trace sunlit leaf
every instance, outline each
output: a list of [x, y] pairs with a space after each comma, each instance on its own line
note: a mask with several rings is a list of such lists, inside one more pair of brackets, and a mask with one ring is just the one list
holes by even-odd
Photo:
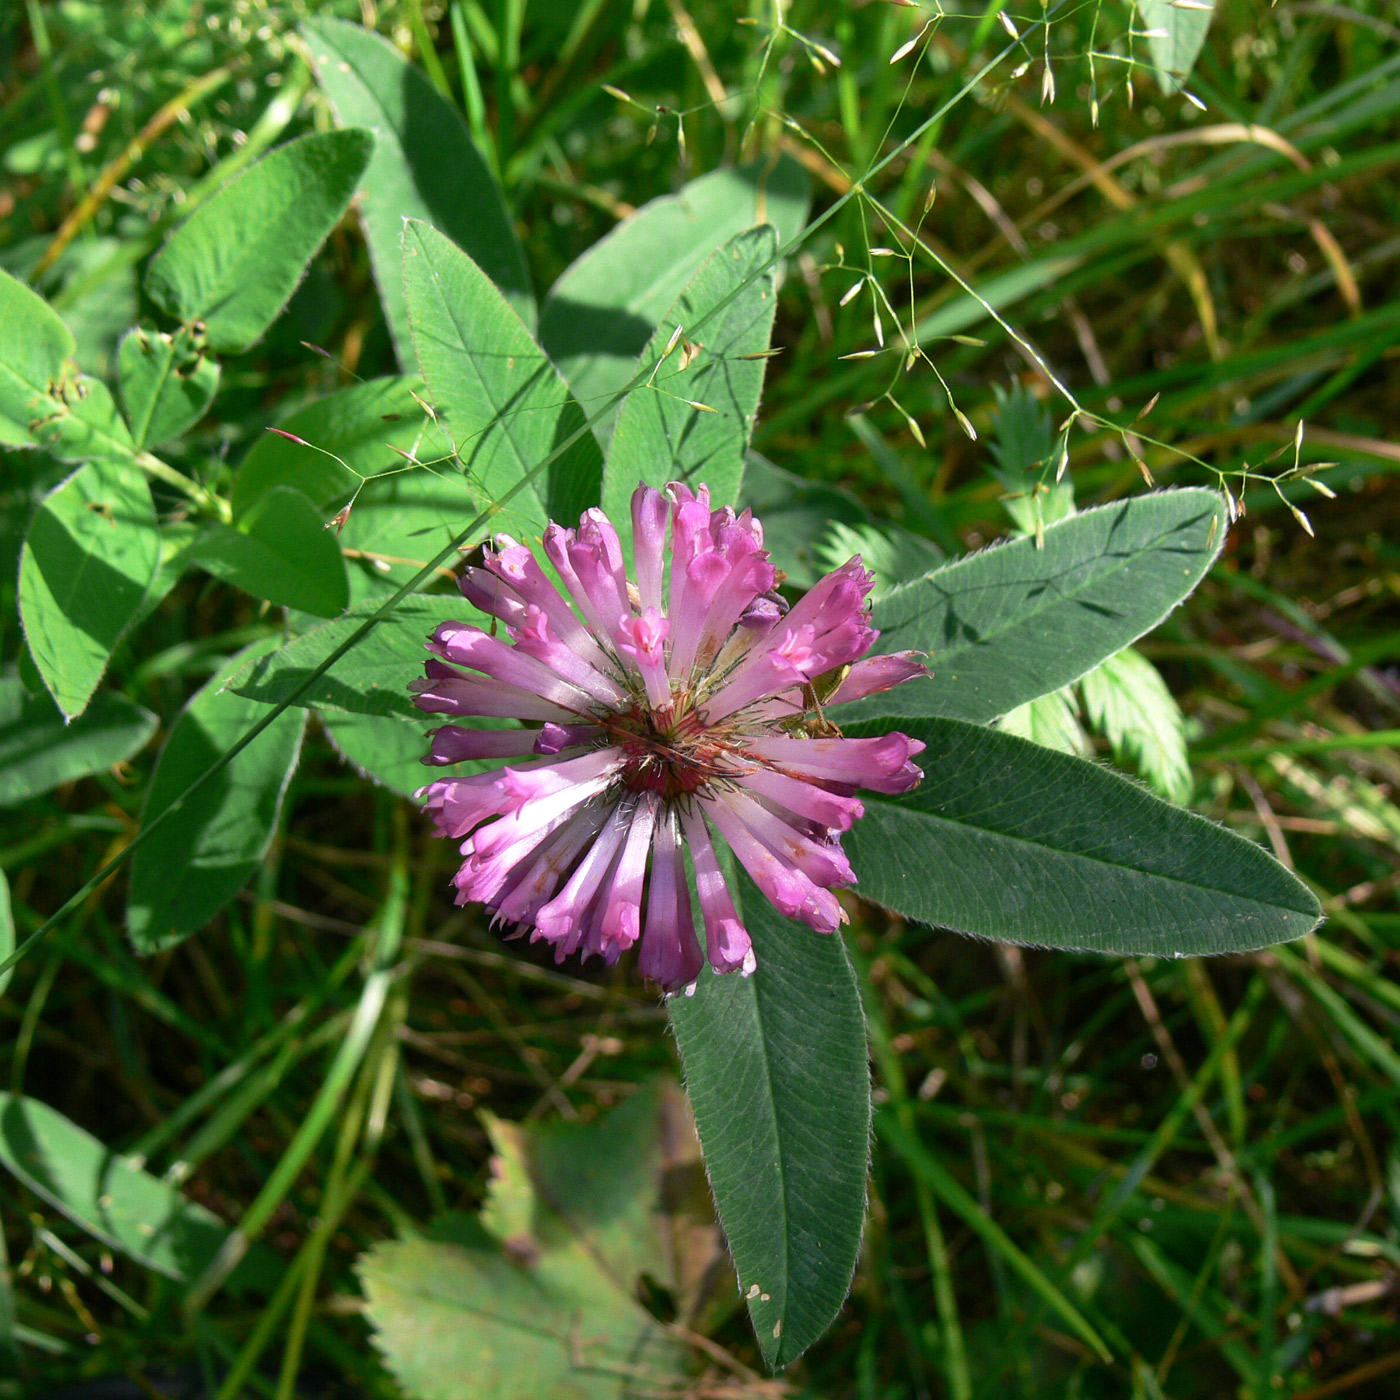
[[191, 548], [190, 561], [258, 598], [326, 617], [334, 616], [344, 610], [350, 598], [344, 562], [337, 539], [311, 501], [301, 492], [289, 486], [276, 486], [263, 493], [233, 526], [215, 524]]
[[117, 357], [120, 392], [135, 447], [156, 447], [184, 433], [202, 417], [218, 388], [220, 373], [218, 362], [200, 353], [183, 331], [174, 336], [137, 326], [126, 334], [118, 347]]
[[57, 313], [38, 295], [10, 274], [0, 271], [0, 325], [6, 329], [0, 337], [0, 443], [30, 444], [32, 422], [48, 415], [50, 387], [63, 378], [65, 363], [74, 353], [75, 339]]
[[688, 183], [674, 195], [663, 196], [643, 206], [577, 259], [553, 285], [541, 309], [539, 335], [544, 347], [590, 415], [605, 406], [605, 397], [619, 390], [632, 376], [636, 361], [667, 312], [705, 259], [733, 236], [762, 222], [775, 226], [781, 245], [795, 237], [805, 222], [809, 193], [809, 177], [795, 161], [785, 158], [770, 168], [765, 164], [715, 170]]
[[408, 309], [420, 365], [436, 410], [477, 498], [498, 503], [509, 490], [518, 487], [494, 525], [524, 539], [538, 539], [549, 520], [576, 521], [582, 510], [597, 503], [602, 465], [596, 441], [585, 429], [544, 471], [537, 471], [554, 450], [585, 427], [583, 413], [517, 313], [472, 259], [443, 235], [421, 222], [409, 221], [404, 233], [404, 277]]
[[28, 1188], [95, 1239], [174, 1281], [195, 1277], [216, 1254], [227, 1234], [227, 1228], [211, 1211], [185, 1198], [179, 1190], [110, 1148], [46, 1104], [11, 1093], [0, 1093], [0, 1163]]
[[[1137, 784], [1097, 765], [977, 724], [932, 718], [905, 722], [902, 728], [927, 746], [916, 760], [926, 776], [920, 786], [902, 798], [866, 796], [866, 814], [844, 838], [863, 896], [922, 922], [987, 938], [1032, 945], [1108, 953], [1177, 956], [1241, 952], [1296, 938], [1314, 928], [1321, 910], [1309, 889], [1263, 850], [1239, 835], [1153, 796]], [[876, 733], [887, 725], [864, 725], [853, 732]]]
[[82, 467], [45, 497], [30, 525], [21, 557], [19, 584], [20, 613], [31, 655], [60, 708], [69, 718], [81, 714], [100, 681], [115, 646], [136, 617], [159, 559], [159, 535], [151, 496], [144, 477], [132, 464], [99, 460]]
[[209, 198], [174, 232], [146, 271], [145, 290], [163, 309], [186, 324], [202, 323], [211, 349], [235, 353], [253, 345], [286, 304], [314, 254], [345, 211], [373, 150], [373, 137], [360, 129], [309, 134], [273, 150]]
[[779, 915], [746, 878], [739, 882], [745, 923], [753, 939], [758, 969], [748, 978], [702, 971], [694, 992], [667, 1000], [710, 1179], [757, 1339], [770, 1366], [786, 1366], [822, 1335], [844, 1302], [856, 1263], [865, 1212], [870, 1106], [865, 1023], [854, 975], [840, 935], [820, 935]]
[[1085, 511], [1045, 529], [1043, 548], [1032, 538], [1021, 538], [959, 559], [885, 596], [873, 610], [880, 652], [912, 649], [927, 652], [934, 675], [839, 710], [840, 724], [873, 716], [939, 715], [984, 722], [1071, 682], [1158, 624], [1195, 587], [1217, 555], [1226, 533], [1223, 502], [1211, 492], [1194, 489], [1156, 493]]
[[[161, 824], [133, 855], [127, 915], [129, 933], [139, 952], [154, 952], [203, 927], [236, 894], [261, 862], [275, 831], [283, 799], [299, 754], [306, 717], [303, 709], [291, 708], [186, 800], [175, 815]], [[267, 712], [265, 707], [224, 688], [230, 676], [275, 643], [265, 638], [229, 660], [195, 695], [173, 725], [151, 780], [141, 818], [143, 831]]]
[[[633, 390], [623, 402], [608, 451], [604, 475], [603, 507], [625, 538], [630, 539], [630, 498], [639, 481], [662, 489], [672, 480], [708, 485], [715, 506], [735, 502], [762, 387], [766, 361], [754, 357], [768, 348], [777, 301], [773, 265], [778, 236], [770, 226], [764, 226], [736, 236], [709, 256], [662, 320], [636, 366], [641, 371], [661, 362], [648, 384]], [[674, 339], [670, 355], [660, 359]]]
[[375, 150], [361, 180], [360, 212], [385, 314], [402, 367], [415, 364], [401, 271], [404, 219], [418, 219], [432, 225], [469, 253], [529, 326], [534, 324], [535, 306], [524, 255], [500, 190], [455, 107], [438, 93], [422, 70], [408, 62], [391, 43], [362, 26], [327, 17], [305, 20], [302, 29], [318, 79], [342, 126], [368, 128], [376, 138]]

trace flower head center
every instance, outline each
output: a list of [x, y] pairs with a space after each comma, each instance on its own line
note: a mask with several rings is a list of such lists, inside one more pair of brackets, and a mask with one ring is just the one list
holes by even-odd
[[680, 697], [675, 705], [657, 712], [643, 700], [636, 701], [628, 710], [612, 714], [601, 720], [607, 743], [620, 747], [625, 758], [618, 780], [622, 788], [631, 792], [652, 792], [668, 802], [684, 795], [689, 796], [720, 775], [728, 748], [716, 731], [705, 726], [697, 711]]

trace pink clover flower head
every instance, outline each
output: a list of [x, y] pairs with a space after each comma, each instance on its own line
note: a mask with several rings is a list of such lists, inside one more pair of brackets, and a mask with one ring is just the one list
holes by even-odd
[[[726, 844], [774, 907], [824, 933], [846, 921], [833, 889], [856, 883], [839, 838], [864, 812], [856, 789], [901, 794], [922, 780], [913, 760], [924, 745], [901, 733], [845, 739], [821, 706], [861, 698], [926, 673], [915, 652], [862, 659], [876, 638], [865, 605], [873, 580], [858, 556], [823, 578], [788, 611], [757, 520], [729, 508], [711, 509], [707, 488], [673, 483], [665, 493], [640, 485], [632, 500], [634, 579], [628, 577], [618, 532], [602, 510], [589, 509], [574, 530], [551, 523], [542, 544], [562, 591], [526, 546], [499, 535], [459, 580], [463, 596], [494, 619], [491, 632], [466, 623], [443, 623], [429, 639], [425, 676], [411, 685], [420, 709], [452, 719], [432, 733], [428, 765], [505, 759], [496, 770], [433, 781], [419, 792], [438, 835], [459, 842], [463, 860], [453, 880], [458, 904], [481, 902], [502, 922], [554, 945], [557, 961], [575, 952], [612, 962], [636, 944], [641, 973], [671, 992], [694, 982], [707, 959], [716, 972], [753, 971], [755, 953], [725, 880], [718, 847]], [[454, 721], [483, 715], [524, 721], [519, 729], [481, 729]], [[693, 927], [687, 853], [702, 915], [705, 953]]]

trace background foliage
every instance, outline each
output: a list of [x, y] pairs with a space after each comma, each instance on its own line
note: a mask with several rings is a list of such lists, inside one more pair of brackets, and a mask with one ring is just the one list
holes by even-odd
[[[675, 1066], [662, 1011], [628, 980], [557, 970], [537, 955], [501, 950], [476, 917], [446, 905], [444, 858], [396, 796], [420, 773], [411, 745], [402, 778], [367, 787], [337, 755], [383, 767], [392, 716], [319, 710], [278, 738], [301, 762], [279, 827], [275, 810], [244, 822], [252, 842], [201, 853], [147, 846], [130, 873], [132, 909], [162, 908], [157, 941], [206, 921], [197, 903], [222, 879], [252, 883], [208, 936], [144, 961], [123, 933], [127, 892], [120, 880], [96, 893], [10, 977], [3, 998], [10, 1088], [60, 1112], [0, 1106], [7, 1283], [0, 1298], [0, 1347], [22, 1352], [34, 1394], [83, 1374], [202, 1373], [211, 1393], [289, 1394], [333, 1379], [353, 1393], [394, 1394], [368, 1343], [363, 1297], [393, 1331], [383, 1240], [452, 1209], [451, 1240], [469, 1252], [524, 1241], [581, 1300], [597, 1289], [589, 1198], [566, 1199], [550, 1151], [615, 1156], [624, 1139], [641, 1166], [627, 1189], [660, 1205], [670, 1245], [644, 1241], [615, 1271], [641, 1280], [605, 1324], [637, 1328], [672, 1366], [673, 1320], [715, 1340], [689, 1361], [712, 1394], [1379, 1394], [1399, 1362], [1393, 1042], [1396, 780], [1394, 296], [1399, 36], [1383, 6], [1220, 6], [1186, 88], [1207, 109], [1166, 93], [1181, 38], [1170, 6], [960, 16], [915, 7], [755, 7], [752, 26], [681, 4], [105, 5], [35, 1], [0, 17], [7, 43], [0, 183], [0, 263], [41, 288], [73, 331], [77, 358], [93, 376], [118, 371], [125, 393], [180, 366], [176, 401], [147, 388], [146, 435], [210, 493], [232, 494], [232, 519], [199, 540], [199, 572], [151, 554], [141, 521], [179, 503], [156, 480], [109, 563], [152, 606], [129, 633], [120, 601], [94, 624], [81, 723], [37, 743], [27, 714], [36, 685], [5, 598], [0, 751], [13, 928], [22, 938], [131, 835], [158, 751], [155, 734], [213, 753], [247, 724], [214, 681], [260, 651], [273, 617], [242, 591], [252, 567], [309, 626], [418, 557], [425, 510], [459, 521], [464, 506], [409, 472], [370, 485], [341, 545], [378, 555], [326, 592], [325, 570], [300, 567], [328, 537], [319, 517], [242, 508], [296, 467], [269, 423], [379, 470], [384, 437], [430, 462], [432, 426], [415, 413], [414, 383], [356, 384], [409, 366], [392, 308], [386, 321], [371, 278], [385, 236], [333, 210], [334, 231], [271, 331], [225, 365], [218, 423], [202, 423], [209, 374], [179, 341], [117, 339], [139, 316], [194, 309], [207, 290], [181, 278], [178, 237], [143, 281], [145, 261], [175, 225], [260, 152], [293, 136], [329, 161], [370, 158], [333, 135], [295, 34], [313, 9], [316, 31], [360, 43], [370, 22], [415, 56], [403, 101], [460, 109], [482, 169], [500, 177], [520, 247], [508, 233], [482, 240], [500, 284], [545, 287], [631, 210], [694, 174], [780, 147], [810, 183], [817, 215], [945, 105], [947, 109], [788, 263], [747, 490], [798, 583], [860, 547], [891, 579], [1009, 531], [1035, 536], [1063, 512], [1063, 493], [1027, 490], [1026, 466], [1063, 449], [1082, 507], [1135, 490], [1143, 474], [1172, 484], [1212, 484], [1208, 466], [1248, 505], [1205, 585], [1142, 646], [1184, 711], [1122, 660], [1130, 674], [1088, 679], [1006, 726], [1078, 751], [1113, 753], [1202, 812], [1265, 841], [1324, 898], [1332, 923], [1324, 940], [1211, 962], [1119, 964], [958, 941], [866, 909], [849, 939], [878, 1070], [872, 1211], [853, 1295], [833, 1333], [780, 1380], [758, 1380], [758, 1355], [720, 1260], [693, 1161], [654, 1175], [668, 1158], [665, 1093], [641, 1090]], [[72, 434], [124, 432], [99, 383], [59, 418], [47, 452], [4, 455], [2, 588], [24, 590], [18, 552], [42, 499], [71, 475]], [[211, 333], [231, 350], [292, 288], [229, 277]], [[544, 303], [538, 333], [562, 366], [572, 317], [591, 297], [584, 263], [569, 295]], [[92, 528], [83, 470], [42, 506], [67, 529]], [[1246, 486], [1238, 473], [1335, 460], [1326, 500], [1301, 478]], [[872, 355], [897, 321], [915, 325], [927, 358]], [[1066, 392], [1126, 429], [1065, 428]], [[655, 321], [703, 258], [635, 302]], [[321, 65], [328, 100], [343, 117], [362, 95]], [[451, 188], [417, 191], [430, 214], [461, 207]], [[300, 405], [341, 390], [331, 422]], [[613, 1368], [613, 1393], [654, 1380]], [[780, 183], [767, 216], [789, 237]]]

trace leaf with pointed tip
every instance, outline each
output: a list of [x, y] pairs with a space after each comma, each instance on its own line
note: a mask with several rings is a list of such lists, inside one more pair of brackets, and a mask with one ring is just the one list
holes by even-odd
[[375, 151], [361, 179], [360, 212], [384, 312], [402, 367], [415, 363], [401, 270], [404, 219], [419, 219], [433, 226], [470, 254], [529, 326], [534, 326], [536, 309], [524, 255], [501, 191], [454, 106], [438, 93], [427, 77], [384, 38], [356, 24], [320, 16], [301, 25], [318, 80], [342, 126], [368, 128], [376, 138]]
[[[1245, 952], [1299, 937], [1316, 926], [1321, 907], [1306, 886], [1257, 845], [1201, 817], [1166, 802], [1106, 768], [986, 727], [943, 717], [906, 722], [904, 731], [927, 746], [916, 760], [925, 775], [922, 785], [900, 798], [865, 795], [865, 815], [843, 839], [864, 896], [912, 919], [989, 939], [1072, 950], [1161, 957]], [[879, 733], [886, 725], [859, 725], [851, 733]]]
[[215, 524], [191, 549], [189, 561], [258, 598], [327, 618], [343, 612], [350, 598], [343, 557], [338, 542], [311, 501], [303, 493], [289, 486], [277, 486], [266, 492], [233, 525]]
[[[778, 236], [767, 224], [733, 237], [705, 261], [660, 324], [637, 364], [638, 371], [659, 365], [652, 380], [628, 393], [619, 413], [605, 465], [602, 504], [626, 544], [631, 538], [630, 501], [639, 481], [662, 489], [670, 480], [708, 485], [714, 506], [735, 502], [762, 389], [765, 361], [757, 357], [768, 348], [776, 306], [774, 262]], [[662, 359], [675, 334], [683, 336]]]
[[1074, 681], [1154, 627], [1196, 587], [1222, 547], [1226, 531], [1225, 505], [1212, 491], [1189, 489], [1153, 493], [1082, 512], [1045, 529], [1043, 548], [1024, 537], [957, 560], [884, 596], [873, 609], [881, 653], [910, 649], [927, 652], [934, 675], [837, 709], [833, 714], [841, 725], [873, 717], [942, 716], [985, 722]]
[[590, 416], [632, 378], [636, 360], [665, 314], [703, 262], [731, 237], [762, 222], [773, 225], [783, 246], [797, 236], [806, 220], [810, 181], [801, 166], [786, 156], [770, 169], [766, 163], [713, 171], [686, 184], [676, 194], [659, 197], [629, 216], [566, 269], [550, 291], [540, 311], [539, 339]]
[[752, 976], [701, 974], [692, 995], [673, 995], [667, 1001], [712, 1187], [759, 1344], [770, 1367], [787, 1366], [823, 1333], [846, 1299], [858, 1254], [865, 1212], [870, 1106], [865, 1020], [853, 971], [840, 936], [820, 935], [779, 915], [745, 876], [736, 883], [758, 964]]
[[198, 351], [183, 330], [174, 336], [137, 326], [124, 336], [117, 350], [118, 374], [122, 400], [135, 448], [156, 447], [183, 434], [203, 416], [217, 389], [220, 377], [219, 363]]
[[[262, 861], [276, 828], [284, 796], [299, 754], [307, 712], [293, 707], [277, 717], [257, 739], [187, 798], [177, 814], [160, 825], [133, 855], [127, 911], [128, 930], [137, 951], [148, 953], [168, 947], [206, 925], [235, 895]], [[142, 815], [143, 830], [267, 712], [261, 705], [225, 688], [231, 676], [276, 644], [276, 638], [264, 638], [228, 660], [190, 701], [172, 727], [151, 780]]]
[[82, 713], [102, 677], [114, 648], [135, 620], [159, 560], [160, 543], [153, 503], [144, 476], [130, 464], [99, 460], [82, 467], [45, 497], [28, 529], [21, 558], [19, 580], [20, 613], [30, 652], [59, 708], [70, 718]]
[[357, 129], [308, 134], [272, 150], [210, 197], [170, 237], [146, 270], [145, 290], [163, 309], [186, 324], [203, 323], [208, 345], [217, 352], [239, 352], [255, 343], [290, 299], [316, 251], [343, 215], [370, 158], [374, 142], [370, 133]]
[[[497, 518], [497, 526], [527, 540], [539, 540], [550, 519], [574, 523], [584, 509], [597, 503], [602, 464], [596, 441], [586, 430], [584, 416], [562, 379], [512, 307], [469, 255], [427, 224], [410, 220], [404, 231], [404, 283], [418, 361], [442, 426], [454, 444], [472, 489], [482, 501], [499, 502], [509, 489], [520, 487]], [[533, 475], [553, 451], [575, 434], [580, 434], [546, 469]]]
[[29, 695], [18, 676], [0, 677], [0, 806], [12, 806], [84, 776], [107, 770], [128, 759], [146, 745], [158, 726], [156, 717], [120, 693], [108, 690], [96, 695], [80, 717], [68, 723], [47, 694]]

